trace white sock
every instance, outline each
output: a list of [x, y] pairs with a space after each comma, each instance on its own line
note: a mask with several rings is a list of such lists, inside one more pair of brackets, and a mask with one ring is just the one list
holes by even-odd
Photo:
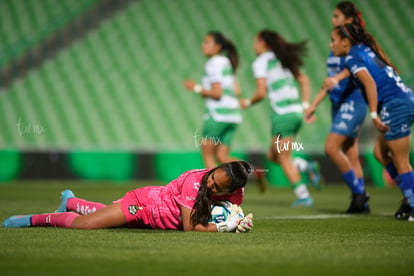
[[295, 186], [294, 192], [296, 196], [298, 199], [302, 199], [310, 197], [310, 196], [309, 192], [305, 184], [301, 184], [296, 187]]
[[304, 172], [306, 171], [308, 166], [308, 162], [304, 159], [299, 157], [295, 157], [293, 160], [294, 165], [297, 167], [300, 172]]

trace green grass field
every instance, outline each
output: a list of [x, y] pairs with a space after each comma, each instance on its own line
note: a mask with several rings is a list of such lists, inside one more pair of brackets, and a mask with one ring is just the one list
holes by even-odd
[[[396, 221], [393, 216], [401, 198], [399, 190], [395, 188], [376, 189], [370, 186], [372, 215], [366, 216], [347, 216], [340, 214], [348, 207], [349, 197], [347, 189], [341, 185], [325, 186], [320, 192], [310, 189], [315, 199], [315, 207], [310, 209], [291, 209], [290, 204], [293, 199], [292, 190], [281, 188], [271, 188], [262, 196], [252, 183], [246, 187], [246, 198], [243, 207], [245, 213], [254, 212], [254, 231], [247, 234], [223, 233], [205, 233], [127, 229], [93, 230], [81, 230], [46, 228], [0, 229], [0, 275], [229, 275], [414, 275], [414, 223]], [[142, 185], [158, 184], [154, 182], [136, 182], [116, 185], [102, 182], [45, 182], [16, 182], [0, 185], [0, 220], [12, 215], [51, 212], [59, 206], [59, 192], [70, 187], [78, 197], [108, 203], [122, 196], [127, 191]]]

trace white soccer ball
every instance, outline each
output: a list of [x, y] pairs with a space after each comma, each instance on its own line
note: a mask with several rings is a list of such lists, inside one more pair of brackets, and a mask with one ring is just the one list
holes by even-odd
[[212, 217], [210, 222], [217, 223], [223, 222], [228, 220], [227, 219], [229, 218], [231, 211], [232, 210], [222, 205], [213, 204], [211, 209], [211, 213]]
[[233, 204], [229, 201], [221, 201], [219, 202], [214, 202], [212, 205], [211, 211], [212, 219], [208, 222], [218, 223], [227, 221], [232, 216], [237, 214], [241, 220], [244, 216], [244, 215], [243, 211], [239, 205]]

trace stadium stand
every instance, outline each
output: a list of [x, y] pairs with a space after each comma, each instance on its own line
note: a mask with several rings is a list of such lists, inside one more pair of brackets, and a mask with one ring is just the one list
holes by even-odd
[[[202, 99], [183, 90], [180, 82], [187, 78], [200, 79], [205, 59], [201, 56], [200, 45], [205, 33], [210, 30], [220, 30], [233, 39], [239, 48], [242, 63], [238, 76], [244, 96], [253, 94], [254, 82], [250, 66], [253, 60], [252, 39], [256, 32], [266, 27], [279, 31], [288, 39], [294, 41], [309, 39], [309, 51], [305, 69], [312, 81], [313, 96], [315, 95], [325, 75], [325, 61], [328, 51], [331, 12], [336, 2], [326, 0], [256, 1], [241, 0], [235, 1], [137, 0], [130, 3], [97, 25], [80, 39], [72, 41], [53, 56], [42, 61], [38, 66], [0, 90], [0, 109], [4, 115], [0, 117], [0, 150], [63, 151], [74, 154], [68, 159], [74, 168], [81, 154], [94, 154], [104, 152], [125, 154], [127, 160], [130, 153], [150, 152], [156, 154], [155, 163], [178, 162], [175, 156], [185, 153], [192, 157], [197, 151], [197, 131], [201, 130], [201, 119], [204, 108]], [[1, 1], [1, 37], [5, 38], [0, 49], [2, 70], [8, 62], [19, 59], [27, 51], [53, 36], [103, 1], [98, 0], [78, 1], [60, 1], [44, 0], [13, 1]], [[414, 8], [409, 0], [391, 1], [354, 1], [362, 10], [369, 31], [375, 35], [400, 69], [403, 76], [414, 85], [414, 53], [409, 48], [413, 43], [411, 18]], [[266, 150], [269, 140], [268, 106], [263, 103], [245, 112], [244, 120], [235, 137], [233, 147], [240, 155], [250, 152], [262, 153]], [[320, 109], [317, 124], [305, 126], [297, 139], [305, 144], [306, 153], [321, 154], [329, 123], [329, 104], [325, 102]], [[371, 149], [372, 129], [367, 125], [363, 138], [364, 149]], [[187, 162], [194, 165], [201, 160], [196, 161], [190, 156]], [[131, 175], [130, 171], [124, 174], [126, 178]]]
[[0, 67], [2, 67], [12, 60], [17, 58], [29, 49], [35, 46], [42, 41], [69, 22], [73, 20], [89, 8], [96, 4], [97, 0], [74, 1], [68, 0], [57, 1], [45, 0], [40, 1], [32, 0], [19, 1], [7, 0], [2, 0], [0, 4], [1, 15], [0, 36], [2, 40], [0, 47]]

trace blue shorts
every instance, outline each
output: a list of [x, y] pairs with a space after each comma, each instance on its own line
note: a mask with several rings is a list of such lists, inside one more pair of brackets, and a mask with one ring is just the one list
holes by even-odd
[[398, 139], [410, 135], [411, 131], [411, 127], [414, 121], [414, 94], [410, 93], [407, 97], [403, 97], [395, 98], [382, 104], [380, 111], [380, 117], [383, 123], [389, 126], [390, 130], [385, 133], [384, 137], [386, 141]]
[[361, 127], [363, 123], [367, 113], [367, 105], [363, 102], [356, 102], [352, 100], [344, 102], [338, 107], [332, 106], [332, 126], [330, 130], [331, 133], [334, 133], [348, 137], [356, 138]]

